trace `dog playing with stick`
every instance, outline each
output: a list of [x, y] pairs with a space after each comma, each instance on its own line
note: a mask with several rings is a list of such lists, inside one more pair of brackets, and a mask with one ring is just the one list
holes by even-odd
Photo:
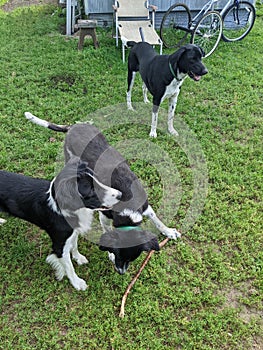
[[[144, 216], [150, 219], [156, 227], [162, 234], [171, 239], [177, 239], [181, 234], [174, 228], [168, 228], [158, 217], [148, 202], [147, 195], [141, 183], [137, 177], [131, 170], [127, 162], [116, 149], [110, 146], [102, 133], [93, 125], [83, 123], [70, 126], [57, 125], [41, 119], [26, 111], [25, 117], [33, 123], [50, 129], [56, 131], [65, 132], [66, 136], [64, 144], [64, 155], [66, 163], [74, 156], [80, 157], [81, 160], [87, 162], [98, 178], [106, 185], [119, 190], [122, 194], [120, 202], [113, 206], [112, 209], [99, 212], [100, 220], [104, 233], [111, 232], [113, 233], [102, 235], [101, 240], [101, 247], [109, 252], [109, 257], [118, 273], [122, 274], [126, 272], [130, 262], [134, 260], [140, 255], [142, 251], [159, 250], [159, 245], [155, 235], [146, 234], [140, 227]], [[111, 221], [118, 234], [112, 230]], [[137, 239], [141, 244], [138, 250]], [[120, 247], [124, 248], [120, 254]], [[133, 236], [129, 236], [132, 231]]]

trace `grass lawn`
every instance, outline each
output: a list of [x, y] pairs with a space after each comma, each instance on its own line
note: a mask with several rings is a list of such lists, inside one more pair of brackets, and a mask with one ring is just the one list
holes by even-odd
[[[50, 6], [24, 8], [8, 13], [0, 12], [0, 169], [51, 179], [57, 171], [64, 136], [30, 124], [24, 117], [24, 112], [28, 111], [59, 124], [70, 124], [80, 121], [93, 121], [105, 134], [110, 143], [120, 149], [147, 188], [150, 202], [168, 226], [175, 226], [184, 233], [181, 239], [167, 244], [160, 253], [155, 254], [137, 282], [127, 300], [125, 319], [118, 318], [122, 295], [145, 256], [141, 257], [132, 264], [126, 275], [120, 276], [114, 272], [106, 253], [101, 252], [90, 240], [80, 240], [80, 251], [89, 258], [89, 265], [76, 267], [78, 275], [87, 280], [88, 288], [85, 292], [77, 292], [65, 277], [60, 283], [56, 281], [52, 270], [45, 260], [51, 248], [47, 234], [30, 224], [11, 218], [1, 228], [0, 253], [0, 348], [6, 350], [42, 349], [159, 350], [263, 349], [263, 254], [262, 215], [262, 142], [263, 90], [262, 67], [263, 6], [258, 2], [256, 24], [247, 38], [237, 43], [221, 43], [215, 53], [204, 61], [209, 71], [198, 84], [187, 78], [184, 84], [178, 102], [175, 125], [180, 135], [177, 139], [166, 133], [166, 102], [162, 106], [157, 139], [150, 139], [151, 106], [142, 105], [141, 83], [138, 76], [134, 88], [135, 112], [127, 112], [125, 107], [126, 65], [121, 62], [121, 48], [116, 48], [110, 30], [97, 30], [101, 48], [95, 51], [89, 38], [82, 52], [77, 51], [77, 40], [60, 35], [65, 18], [60, 9]], [[96, 218], [93, 232], [100, 230]]]

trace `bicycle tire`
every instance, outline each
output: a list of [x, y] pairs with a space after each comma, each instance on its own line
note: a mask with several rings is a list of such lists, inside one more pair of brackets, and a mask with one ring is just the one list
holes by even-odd
[[236, 41], [241, 40], [248, 35], [251, 30], [253, 26], [255, 21], [256, 15], [255, 7], [250, 2], [246, 1], [239, 1], [238, 6], [237, 4], [233, 4], [229, 7], [227, 9], [222, 15], [223, 22], [223, 26], [222, 39], [227, 42], [232, 42]]
[[203, 15], [199, 20], [195, 26], [191, 38], [191, 43], [197, 45], [202, 48], [204, 52], [206, 57], [210, 56], [216, 49], [220, 41], [222, 35], [222, 31], [223, 25], [222, 18], [219, 12], [215, 11], [210, 11]]
[[[188, 35], [190, 31], [191, 19], [191, 14], [189, 8], [185, 4], [179, 3], [171, 6], [166, 12], [162, 19], [160, 27], [160, 36], [163, 43], [166, 48], [174, 48], [179, 47], [186, 43]], [[181, 28], [176, 28], [177, 24]], [[184, 27], [187, 30], [183, 30]]]

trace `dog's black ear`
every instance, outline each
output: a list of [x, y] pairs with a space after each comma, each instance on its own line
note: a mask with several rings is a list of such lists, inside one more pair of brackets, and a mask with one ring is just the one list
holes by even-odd
[[200, 52], [201, 56], [201, 57], [205, 57], [205, 53], [203, 49], [199, 46], [194, 44], [188, 44], [184, 46], [187, 48], [185, 49], [190, 50], [198, 50]]
[[87, 176], [88, 175], [92, 176], [94, 175], [92, 170], [89, 168], [88, 164], [89, 163], [81, 160], [80, 160], [78, 164], [77, 171], [77, 178], [80, 179]]
[[[74, 211], [78, 209], [83, 207], [83, 201], [80, 195], [79, 188], [79, 180], [85, 179], [87, 175], [88, 170], [86, 162], [82, 162], [78, 157], [72, 157], [65, 165], [61, 171], [55, 178], [53, 183], [54, 197], [56, 201], [59, 208]], [[89, 184], [90, 182], [86, 181], [87, 184]]]
[[[176, 75], [177, 73], [177, 68], [178, 70], [180, 60], [183, 54], [187, 51], [188, 47], [188, 45], [186, 45], [181, 47], [171, 55], [170, 63], [171, 63], [173, 71], [173, 75]], [[171, 68], [170, 69], [171, 71]]]
[[186, 45], [179, 48], [179, 49], [172, 54], [172, 58], [171, 61], [175, 61], [175, 62], [179, 61], [181, 56], [184, 54], [187, 49], [187, 46], [189, 45]]
[[174, 59], [175, 57], [177, 61], [180, 60], [181, 56], [187, 51], [192, 51], [198, 49], [200, 52], [202, 57], [206, 56], [204, 51], [200, 46], [193, 44], [186, 44], [177, 50], [173, 55]]

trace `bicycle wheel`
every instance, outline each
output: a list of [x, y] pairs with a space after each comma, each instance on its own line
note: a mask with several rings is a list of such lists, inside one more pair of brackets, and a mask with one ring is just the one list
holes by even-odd
[[189, 8], [184, 4], [180, 3], [173, 5], [168, 9], [163, 18], [161, 22], [160, 29], [160, 36], [163, 43], [166, 48], [173, 48], [182, 46], [186, 42], [188, 34], [190, 33], [191, 18], [191, 14]]
[[255, 11], [255, 7], [250, 3], [246, 1], [240, 1], [231, 5], [222, 15], [223, 22], [223, 26], [222, 39], [227, 42], [237, 41], [242, 39], [249, 33], [252, 28], [254, 24], [256, 15]]
[[222, 35], [222, 18], [219, 12], [215, 11], [209, 11], [202, 17], [200, 19], [197, 23], [193, 31], [191, 38], [191, 43], [195, 44], [202, 48], [205, 53], [205, 57], [210, 56], [215, 50], [218, 45]]

